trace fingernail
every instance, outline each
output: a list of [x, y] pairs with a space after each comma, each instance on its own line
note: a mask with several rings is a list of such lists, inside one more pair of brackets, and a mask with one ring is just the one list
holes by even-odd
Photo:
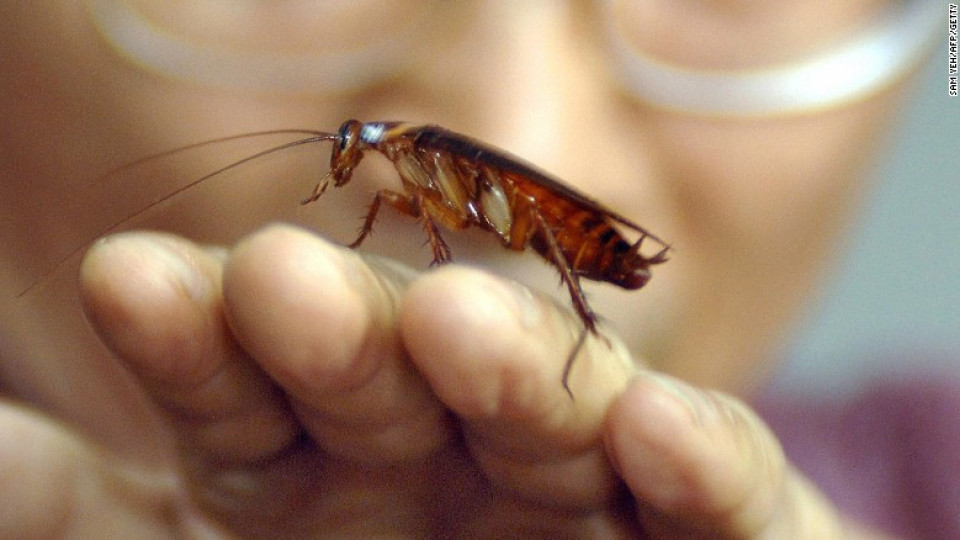
[[517, 282], [507, 279], [498, 280], [514, 305], [518, 321], [522, 327], [527, 328], [533, 327], [539, 323], [541, 319], [541, 314], [540, 307], [534, 295], [531, 290]]
[[195, 259], [187, 252], [172, 242], [152, 237], [137, 237], [127, 240], [141, 243], [128, 246], [134, 253], [138, 253], [156, 263], [158, 271], [163, 273], [158, 275], [169, 279], [192, 300], [200, 300], [209, 294], [210, 284], [205, 275], [200, 270]]
[[707, 405], [702, 393], [688, 384], [671, 376], [660, 373], [648, 373], [650, 379], [682, 404], [689, 416], [690, 420], [696, 423], [701, 423], [703, 414]]

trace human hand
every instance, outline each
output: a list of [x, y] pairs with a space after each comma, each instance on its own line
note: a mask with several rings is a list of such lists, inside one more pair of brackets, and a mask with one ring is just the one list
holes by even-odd
[[299, 230], [274, 226], [252, 235], [228, 252], [203, 248], [172, 237], [140, 234], [113, 238], [94, 249], [83, 264], [82, 279], [86, 311], [102, 338], [139, 380], [169, 424], [178, 446], [170, 470], [139, 470], [25, 411], [7, 410], [4, 422], [18, 433], [0, 454], [3, 463], [20, 462], [17, 498], [8, 480], [3, 532], [50, 530], [72, 534], [116, 532], [191, 535], [219, 533], [274, 537], [316, 535], [506, 536], [629, 536], [840, 537], [841, 521], [826, 500], [786, 463], [774, 437], [744, 405], [729, 397], [701, 390], [639, 368], [614, 335], [609, 345], [591, 338], [575, 362], [570, 379], [572, 402], [560, 383], [566, 357], [579, 332], [579, 322], [558, 305], [486, 273], [452, 265], [421, 276], [380, 259], [367, 259]]

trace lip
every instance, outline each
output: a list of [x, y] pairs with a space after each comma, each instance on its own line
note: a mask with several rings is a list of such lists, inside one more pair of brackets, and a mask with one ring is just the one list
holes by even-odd
[[[404, 18], [371, 9], [370, 30], [356, 25], [339, 24], [317, 12], [308, 17], [310, 5], [299, 1], [297, 9], [291, 9], [264, 22], [281, 28], [270, 32], [256, 32], [262, 39], [252, 41], [250, 29], [261, 30], [259, 14], [270, 7], [262, 6], [258, 9], [232, 9], [225, 3], [231, 17], [218, 17], [215, 8], [199, 13], [177, 13], [178, 6], [172, 2], [169, 12], [158, 17], [156, 4], [147, 5], [131, 0], [84, 0], [87, 11], [102, 38], [122, 57], [144, 70], [167, 77], [208, 86], [253, 91], [305, 93], [340, 93], [368, 86], [397, 74], [416, 56], [417, 36], [426, 20], [428, 9], [403, 10]], [[367, 17], [354, 15], [351, 20], [363, 23]], [[377, 31], [388, 27], [388, 32]]]

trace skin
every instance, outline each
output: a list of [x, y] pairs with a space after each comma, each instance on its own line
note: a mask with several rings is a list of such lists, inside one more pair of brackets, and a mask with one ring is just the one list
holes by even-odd
[[[465, 4], [437, 9], [438, 29], [424, 37], [434, 52], [390, 84], [337, 95], [291, 95], [211, 88], [149, 74], [121, 60], [100, 42], [77, 2], [2, 4], [0, 17], [20, 23], [0, 39], [5, 77], [0, 79], [3, 296], [0, 349], [0, 490], [0, 536], [113, 536], [495, 535], [785, 537], [831, 538], [875, 534], [847, 520], [785, 460], [776, 439], [740, 398], [762, 383], [775, 347], [819, 282], [862, 186], [860, 176], [897, 104], [897, 88], [836, 109], [790, 118], [719, 119], [655, 110], [619, 92], [611, 79], [597, 75], [604, 56], [590, 6], [544, 2], [530, 12], [511, 4]], [[483, 262], [483, 269], [455, 264], [423, 272], [427, 251], [391, 249], [389, 238], [415, 234], [418, 226], [386, 217], [367, 250], [349, 251], [317, 233], [285, 224], [255, 228], [310, 192], [304, 175], [274, 161], [253, 172], [261, 182], [209, 184], [125, 227], [159, 228], [181, 234], [123, 233], [95, 243], [76, 272], [76, 257], [45, 275], [52, 263], [144, 203], [140, 192], [217, 168], [202, 152], [100, 193], [88, 181], [109, 168], [164, 148], [217, 135], [309, 123], [331, 130], [350, 115], [365, 119], [425, 119], [492, 142], [560, 176], [673, 242], [677, 249], [641, 293], [594, 286], [587, 291], [610, 344], [590, 338], [571, 373], [572, 402], [559, 383], [566, 356], [581, 327], [561, 289], [547, 289], [559, 299], [523, 287], [539, 277], [510, 269], [542, 266], [529, 254], [517, 261], [484, 235], [447, 235], [454, 252]], [[807, 23], [778, 29], [776, 54], [800, 53], [841, 32], [869, 2], [833, 3], [775, 4], [742, 28], [726, 3], [701, 10], [653, 7], [638, 20], [650, 22], [648, 48], [668, 59], [725, 67], [739, 40], [764, 46], [775, 37], [749, 31], [786, 18]], [[366, 160], [361, 179], [306, 209], [324, 214], [322, 230], [351, 229], [375, 182], [392, 180]], [[718, 42], [705, 56], [689, 59], [691, 32], [664, 35], [663, 30], [684, 26]], [[303, 19], [279, 14], [276, 22], [297, 29]], [[299, 179], [266, 189], [262, 178]]]

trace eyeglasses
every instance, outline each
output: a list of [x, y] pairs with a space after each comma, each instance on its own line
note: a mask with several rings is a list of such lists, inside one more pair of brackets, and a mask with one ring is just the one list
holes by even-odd
[[[191, 20], [222, 20], [223, 13], [207, 17], [202, 11], [209, 2], [194, 2], [181, 9], [177, 18], [167, 20], [152, 7], [165, 4], [138, 0], [86, 0], [88, 10], [99, 31], [118, 53], [147, 70], [205, 85], [257, 91], [308, 93], [343, 93], [355, 91], [400, 74], [429, 53], [427, 36], [436, 30], [437, 12], [448, 8], [449, 2], [382, 3], [375, 9], [366, 4], [345, 0], [338, 1], [271, 4], [270, 9], [301, 9], [303, 25], [291, 29], [274, 25], [291, 18], [268, 20], [261, 5], [231, 4], [230, 11], [235, 17], [214, 28], [191, 28]], [[636, 31], [624, 16], [624, 0], [601, 0], [596, 5], [610, 55], [611, 74], [629, 94], [660, 107], [710, 115], [755, 116], [810, 111], [852, 101], [886, 87], [918, 64], [927, 50], [942, 15], [939, 3], [922, 0], [903, 1], [837, 45], [790, 64], [715, 71], [689, 68], [660, 61], [639, 47]], [[218, 39], [225, 36], [232, 44], [228, 49]]]

